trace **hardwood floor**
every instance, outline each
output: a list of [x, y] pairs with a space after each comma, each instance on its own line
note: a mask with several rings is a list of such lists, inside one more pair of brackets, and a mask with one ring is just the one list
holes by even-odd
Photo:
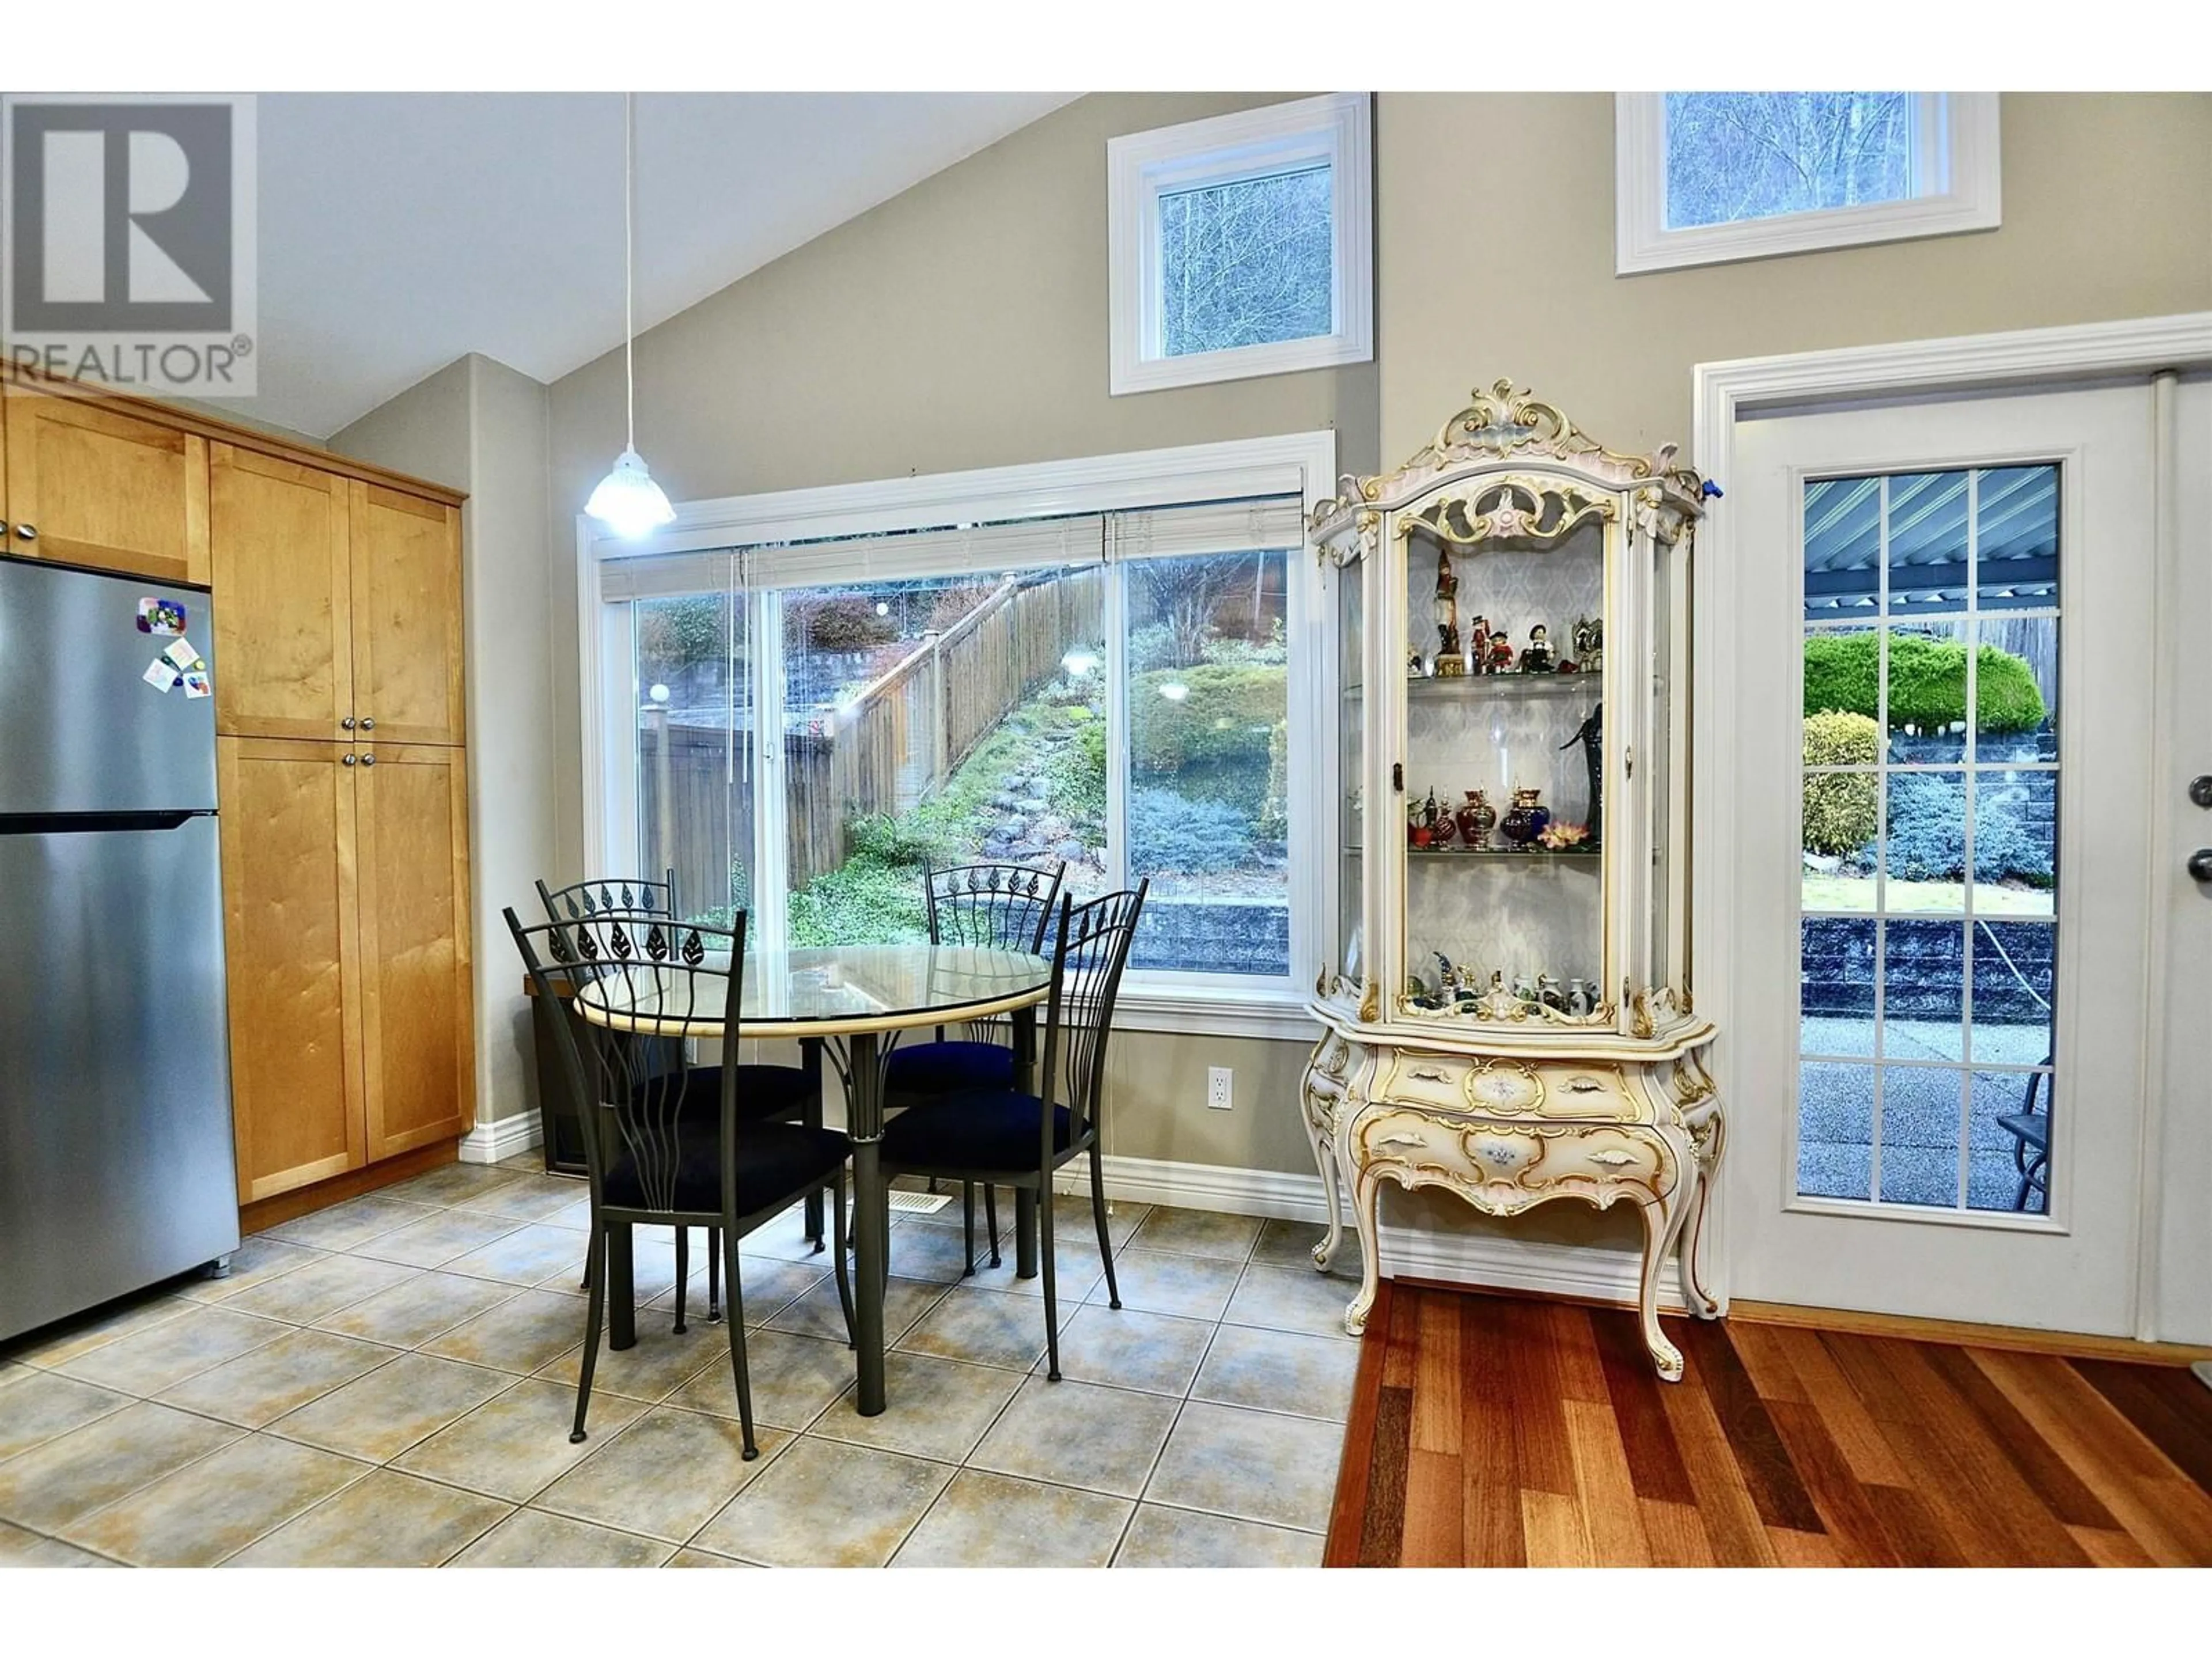
[[1325, 1557], [1328, 1565], [2212, 1565], [2212, 1393], [2181, 1367], [2046, 1355], [1747, 1322], [1668, 1321], [1688, 1359], [1686, 1380], [1670, 1386], [1655, 1377], [1628, 1312], [1385, 1283], [1365, 1338]]

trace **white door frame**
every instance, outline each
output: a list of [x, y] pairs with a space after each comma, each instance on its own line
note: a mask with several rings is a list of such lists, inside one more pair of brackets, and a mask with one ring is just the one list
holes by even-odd
[[[1975, 392], [2212, 367], [2212, 311], [2170, 316], [1699, 363], [1694, 369], [1693, 464], [1725, 492], [1735, 473], [1736, 423], [1752, 412], [1806, 411], [1871, 398]], [[1721, 1097], [1741, 1113], [1748, 1099], [1728, 1036], [1737, 1009], [1734, 880], [1739, 837], [1733, 806], [1741, 786], [1731, 727], [1738, 702], [1734, 643], [1741, 620], [1729, 573], [1742, 556], [1724, 493], [1698, 529], [1693, 647], [1696, 678], [1691, 772], [1694, 817], [1692, 902], [1694, 992], [1699, 1012], [1715, 1020], [1723, 1035], [1709, 1053]], [[2148, 1340], [2160, 1334], [2159, 1245], [2169, 1193], [2161, 1178], [2163, 1055], [2149, 1050], [2137, 1237], [2136, 1334]], [[1728, 1182], [1723, 1181], [1708, 1224], [1718, 1290], [1725, 1306], [1729, 1272]], [[2180, 527], [2172, 511], [2160, 512], [2158, 562], [2162, 584], [2179, 562]], [[2154, 830], [2153, 870], [2161, 875], [2172, 854]], [[2212, 1223], [2196, 1243], [2203, 1259], [2212, 1260]], [[2179, 1242], [2170, 1224], [2163, 1234], [2166, 1251]]]

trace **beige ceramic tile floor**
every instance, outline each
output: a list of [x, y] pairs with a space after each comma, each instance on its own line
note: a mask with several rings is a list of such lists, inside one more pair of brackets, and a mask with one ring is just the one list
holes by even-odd
[[1061, 1382], [1047, 1382], [1040, 1284], [1015, 1278], [1011, 1237], [1000, 1267], [963, 1279], [958, 1208], [896, 1220], [887, 1314], [889, 1411], [862, 1419], [827, 1258], [810, 1252], [794, 1212], [744, 1241], [744, 1286], [760, 1459], [743, 1462], [725, 1329], [704, 1321], [704, 1239], [696, 1243], [690, 1332], [672, 1334], [673, 1247], [666, 1233], [638, 1238], [638, 1346], [600, 1357], [586, 1443], [568, 1443], [586, 1304], [580, 1294], [586, 1210], [580, 1184], [537, 1172], [534, 1154], [495, 1169], [457, 1165], [259, 1234], [241, 1248], [228, 1280], [189, 1279], [0, 1350], [0, 1565], [1318, 1565], [1357, 1356], [1339, 1323], [1349, 1286], [1311, 1271], [1310, 1226], [1121, 1204], [1112, 1219], [1125, 1308], [1110, 1310], [1085, 1202], [1060, 1201]]

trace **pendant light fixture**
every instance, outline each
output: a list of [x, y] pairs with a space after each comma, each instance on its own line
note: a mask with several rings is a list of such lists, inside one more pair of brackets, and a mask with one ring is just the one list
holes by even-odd
[[625, 381], [627, 411], [627, 442], [610, 472], [597, 486], [586, 504], [586, 512], [621, 538], [635, 540], [673, 520], [676, 514], [664, 491], [652, 478], [635, 445], [634, 293], [634, 195], [635, 181], [633, 94], [623, 94], [624, 121]]

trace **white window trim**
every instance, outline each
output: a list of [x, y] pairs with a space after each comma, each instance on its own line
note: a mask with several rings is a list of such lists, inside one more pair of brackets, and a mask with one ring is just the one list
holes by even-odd
[[[1059, 514], [1121, 511], [1253, 495], [1297, 495], [1304, 517], [1336, 489], [1336, 434], [1323, 431], [680, 503], [673, 524], [648, 539], [618, 539], [582, 514], [576, 515], [582, 842], [586, 872], [635, 865], [635, 755], [618, 740], [635, 693], [612, 694], [605, 681], [621, 676], [629, 642], [599, 590], [602, 559], [936, 527], [952, 508], [986, 522]], [[1285, 984], [1241, 976], [1129, 970], [1118, 1001], [1116, 1025], [1132, 1029], [1310, 1041], [1307, 975], [1327, 954], [1323, 931], [1337, 913], [1336, 864], [1323, 845], [1333, 827], [1316, 803], [1338, 799], [1334, 623], [1334, 572], [1292, 549], [1286, 569], [1286, 640], [1292, 659], [1311, 671], [1292, 678], [1287, 792], [1297, 816], [1290, 841], [1290, 971]], [[763, 787], [771, 788], [775, 745], [763, 744]], [[1127, 722], [1121, 720], [1112, 770], [1124, 768]]]
[[1616, 272], [1622, 276], [1702, 264], [1741, 261], [1859, 245], [1995, 228], [2001, 223], [1999, 97], [1996, 93], [1953, 92], [1921, 97], [1923, 110], [1942, 109], [1939, 130], [1921, 141], [1942, 158], [1945, 190], [1904, 200], [1809, 211], [1671, 230], [1665, 227], [1665, 93], [1638, 92], [1616, 94]]
[[[1112, 396], [1366, 362], [1373, 357], [1371, 100], [1365, 93], [1339, 92], [1110, 139], [1108, 147], [1108, 179], [1111, 392]], [[1163, 191], [1268, 173], [1316, 160], [1331, 165], [1334, 329], [1328, 335], [1170, 357], [1158, 354], [1157, 201]]]

